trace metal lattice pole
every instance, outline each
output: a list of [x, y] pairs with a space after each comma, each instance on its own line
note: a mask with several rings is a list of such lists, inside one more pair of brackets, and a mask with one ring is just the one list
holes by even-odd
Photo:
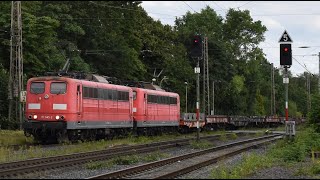
[[23, 116], [22, 110], [23, 108], [20, 102], [20, 98], [21, 94], [20, 93], [23, 89], [23, 69], [22, 46], [22, 29], [21, 6], [21, 1], [12, 1], [11, 14], [11, 33], [10, 48], [11, 46], [10, 53], [10, 72], [8, 86], [9, 111], [8, 117], [9, 121], [13, 119], [12, 115], [15, 114], [14, 118], [19, 119], [20, 125], [20, 129], [22, 129], [22, 114]]
[[207, 115], [211, 114], [210, 113], [210, 91], [209, 93], [210, 88], [209, 77], [209, 65], [208, 61], [209, 63], [208, 52], [208, 39], [206, 36], [206, 86], [207, 102]]
[[210, 86], [209, 81], [209, 73], [208, 56], [208, 42], [207, 37], [204, 37], [203, 46], [203, 53], [202, 51], [203, 59], [203, 97], [202, 110], [204, 113], [205, 114], [209, 114], [210, 110], [210, 94], [209, 90]]
[[270, 72], [271, 76], [270, 79], [271, 77], [271, 88], [270, 95], [271, 96], [270, 99], [271, 97], [270, 101], [271, 99], [270, 103], [271, 107], [270, 108], [270, 115], [273, 116], [274, 115], [273, 108], [273, 76], [272, 72], [273, 68], [273, 63], [271, 63], [271, 74]]
[[198, 60], [196, 70], [195, 72], [197, 73], [197, 98], [196, 109], [197, 125], [197, 141], [199, 141], [200, 137], [199, 135], [200, 133], [199, 121], [200, 117], [200, 72], [199, 61], [199, 57]]

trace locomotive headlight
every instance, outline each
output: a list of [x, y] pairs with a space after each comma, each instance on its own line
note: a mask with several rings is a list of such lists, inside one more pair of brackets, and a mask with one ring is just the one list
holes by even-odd
[[37, 115], [35, 115], [34, 114], [33, 119], [37, 119]]
[[55, 117], [57, 121], [58, 120], [59, 120], [60, 117], [58, 115]]

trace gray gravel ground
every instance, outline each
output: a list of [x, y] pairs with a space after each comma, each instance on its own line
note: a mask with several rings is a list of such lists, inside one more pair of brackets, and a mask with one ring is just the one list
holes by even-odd
[[[143, 161], [135, 164], [129, 165], [117, 165], [110, 168], [105, 168], [93, 170], [89, 170], [84, 167], [84, 165], [80, 165], [77, 167], [71, 167], [43, 172], [25, 176], [17, 177], [25, 179], [29, 178], [44, 179], [82, 179], [97, 175], [122, 169], [132, 166], [143, 164]], [[201, 169], [179, 177], [179, 179], [210, 179], [210, 174], [213, 168], [219, 168], [220, 165], [225, 165], [230, 167], [238, 162], [240, 162], [244, 154], [251, 153], [255, 152], [260, 154], [265, 153], [267, 147], [263, 146], [263, 147], [245, 152], [227, 159], [226, 161], [223, 161], [213, 165], [211, 165]], [[298, 176], [294, 176], [295, 170], [281, 167], [273, 167], [271, 168], [262, 170], [251, 176], [247, 179], [268, 179], [266, 178], [275, 179], [304, 179], [310, 177]], [[176, 156], [196, 151], [199, 151], [189, 146], [182, 146], [184, 147], [179, 147], [162, 150], [161, 152], [169, 154], [171, 156]], [[215, 141], [214, 143], [216, 146], [230, 142], [235, 141], [233, 140], [229, 140], [227, 141]], [[236, 139], [237, 141], [242, 140], [250, 137], [240, 137]]]

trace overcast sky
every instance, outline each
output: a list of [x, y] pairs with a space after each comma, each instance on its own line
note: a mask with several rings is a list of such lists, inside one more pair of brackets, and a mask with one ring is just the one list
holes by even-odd
[[[319, 74], [319, 59], [318, 55], [320, 51], [320, 1], [239, 1], [143, 1], [142, 6], [148, 13], [152, 17], [156, 20], [160, 20], [164, 24], [174, 25], [175, 16], [180, 17], [186, 14], [187, 11], [194, 12], [200, 12], [205, 6], [209, 6], [225, 19], [225, 14], [229, 8], [233, 8], [243, 10], [248, 9], [254, 21], [261, 20], [262, 24], [266, 26], [268, 30], [265, 34], [265, 41], [259, 45], [263, 50], [269, 62], [274, 63], [274, 67], [280, 67], [279, 52], [279, 44], [278, 42], [285, 29], [293, 41], [292, 46], [292, 52], [293, 56], [292, 65], [290, 69], [293, 74], [298, 75], [307, 70], [314, 74]], [[306, 45], [308, 48], [298, 48]]]

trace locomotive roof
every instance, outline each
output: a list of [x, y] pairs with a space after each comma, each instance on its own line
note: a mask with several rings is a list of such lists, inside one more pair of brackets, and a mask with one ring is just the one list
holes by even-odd
[[163, 91], [148, 89], [133, 87], [131, 88], [134, 90], [143, 91], [151, 94], [166, 95], [172, 95], [179, 96], [179, 94], [172, 92]]
[[171, 95], [179, 95], [176, 93], [172, 92], [168, 92], [162, 89], [158, 86], [150, 83], [144, 82], [124, 82], [124, 84], [116, 84], [108, 82], [109, 79], [104, 81], [101, 79], [105, 77], [103, 77], [98, 75], [91, 75], [84, 79], [80, 79], [67, 76], [60, 76], [50, 75], [52, 76], [48, 76], [34, 77], [29, 79], [28, 82], [31, 81], [47, 81], [54, 80], [58, 81], [75, 82], [82, 82], [95, 83], [108, 85], [120, 87], [126, 87], [134, 89], [139, 89], [147, 91], [147, 92], [166, 95], [170, 94]]

